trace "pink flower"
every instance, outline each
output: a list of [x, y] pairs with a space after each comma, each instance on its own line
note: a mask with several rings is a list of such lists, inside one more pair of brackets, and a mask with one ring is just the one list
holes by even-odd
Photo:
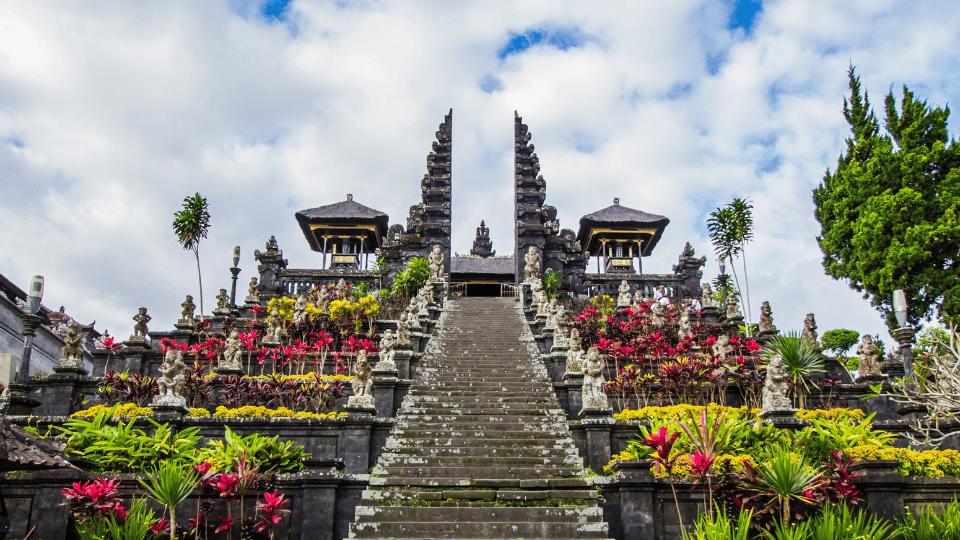
[[161, 517], [160, 520], [151, 525], [149, 529], [150, 533], [154, 535], [164, 534], [169, 528], [169, 524], [165, 517]]
[[219, 516], [219, 520], [221, 524], [214, 532], [221, 532], [229, 529], [233, 524], [232, 518], [221, 514]]
[[660, 427], [658, 433], [652, 434], [649, 438], [641, 440], [641, 443], [653, 449], [657, 452], [657, 460], [665, 465], [669, 463], [669, 456], [676, 440], [680, 432], [673, 432], [672, 435], [667, 436], [668, 430], [666, 427]]
[[284, 499], [284, 494], [278, 494], [276, 490], [273, 494], [266, 492], [264, 494], [265, 503], [257, 502], [257, 509], [262, 512], [261, 518], [262, 522], [258, 527], [258, 531], [262, 532], [263, 530], [271, 529], [282, 520], [284, 514], [289, 514], [291, 510], [280, 508], [289, 501]]
[[697, 450], [695, 453], [691, 455], [691, 468], [696, 474], [702, 477], [706, 476], [712, 464], [715, 460], [715, 456], [709, 456]]

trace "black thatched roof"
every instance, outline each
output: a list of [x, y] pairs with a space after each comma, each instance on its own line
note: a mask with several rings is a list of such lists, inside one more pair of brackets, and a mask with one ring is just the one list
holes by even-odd
[[481, 274], [514, 275], [516, 270], [515, 267], [515, 260], [513, 257], [499, 258], [457, 257], [453, 257], [451, 264], [451, 274]]
[[42, 439], [22, 429], [5, 418], [0, 418], [0, 471], [16, 471], [39, 470], [74, 467], [65, 458], [63, 451], [65, 446], [51, 438]]
[[352, 195], [348, 195], [347, 200], [333, 204], [296, 212], [295, 216], [311, 248], [315, 251], [320, 251], [322, 247], [313, 231], [314, 226], [321, 225], [336, 232], [336, 226], [359, 225], [374, 225], [376, 232], [370, 232], [370, 240], [375, 246], [386, 235], [389, 222], [389, 218], [387, 214], [353, 201]]
[[590, 231], [597, 228], [610, 229], [650, 229], [654, 232], [645, 234], [647, 238], [643, 248], [644, 255], [649, 255], [658, 242], [670, 220], [663, 216], [648, 213], [623, 206], [616, 201], [613, 205], [582, 217], [580, 221], [580, 228], [578, 234], [578, 238], [585, 249], [592, 251], [591, 246], [587, 245], [591, 238]]

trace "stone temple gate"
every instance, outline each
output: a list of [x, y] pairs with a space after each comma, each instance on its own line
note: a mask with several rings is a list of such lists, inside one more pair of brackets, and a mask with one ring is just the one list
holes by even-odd
[[443, 254], [446, 277], [454, 292], [470, 296], [512, 296], [525, 273], [523, 255], [532, 247], [540, 251], [543, 272], [559, 272], [561, 290], [576, 294], [615, 294], [619, 285], [625, 279], [633, 292], [639, 290], [651, 298], [659, 292], [673, 298], [698, 296], [704, 258], [695, 258], [689, 243], [670, 274], [643, 274], [642, 258], [651, 255], [670, 219], [629, 208], [614, 199], [613, 205], [582, 217], [577, 231], [560, 228], [556, 208], [547, 204], [546, 184], [528, 127], [515, 112], [514, 124], [514, 175], [515, 201], [514, 245], [511, 253], [495, 254], [486, 224], [481, 221], [472, 249], [464, 256], [451, 250], [453, 126], [451, 110], [440, 124], [427, 159], [427, 170], [421, 181], [421, 200], [411, 207], [405, 224], [390, 224], [388, 215], [355, 201], [351, 193], [345, 201], [297, 212], [295, 216], [312, 250], [322, 253], [320, 269], [290, 269], [272, 237], [265, 252], [255, 254], [260, 264], [260, 291], [268, 297], [295, 294], [302, 289], [343, 279], [354, 283], [365, 282], [386, 288], [412, 258], [425, 257], [438, 244]]

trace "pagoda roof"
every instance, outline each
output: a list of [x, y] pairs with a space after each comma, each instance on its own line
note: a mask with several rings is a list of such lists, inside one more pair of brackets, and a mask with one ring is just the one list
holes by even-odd
[[451, 274], [514, 274], [516, 262], [514, 257], [491, 257], [487, 258], [479, 257], [472, 257], [454, 256], [451, 262]]
[[[347, 200], [328, 205], [296, 212], [295, 216], [310, 246], [315, 251], [322, 250], [322, 244], [318, 239], [318, 234], [320, 230], [333, 235], [341, 233], [347, 236], [351, 233], [367, 237], [369, 242], [374, 245], [379, 245], [381, 240], [387, 233], [389, 221], [389, 216], [383, 212], [373, 209], [354, 201], [352, 195], [348, 195]], [[362, 229], [367, 231], [363, 235], [355, 230]]]
[[629, 208], [621, 205], [617, 198], [613, 205], [584, 216], [580, 220], [580, 228], [577, 236], [585, 251], [593, 251], [591, 245], [593, 241], [594, 231], [602, 229], [637, 233], [646, 238], [643, 248], [643, 254], [646, 256], [650, 254], [662, 235], [663, 231], [670, 221], [667, 217]]

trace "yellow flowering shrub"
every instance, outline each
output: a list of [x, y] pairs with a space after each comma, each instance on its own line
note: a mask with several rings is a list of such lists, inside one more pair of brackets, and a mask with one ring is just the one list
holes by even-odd
[[269, 301], [267, 308], [267, 314], [269, 315], [275, 308], [278, 309], [281, 317], [286, 320], [293, 320], [293, 310], [296, 300], [292, 298], [284, 297], [279, 298], [274, 298]]
[[334, 412], [321, 414], [308, 412], [296, 412], [283, 406], [276, 409], [270, 409], [260, 406], [246, 406], [238, 408], [230, 409], [220, 405], [212, 416], [219, 418], [335, 418], [341, 418], [347, 414], [343, 412], [339, 413]]
[[[691, 412], [697, 417], [705, 407], [686, 404], [660, 407], [651, 406], [635, 410], [628, 409], [614, 415], [615, 420], [636, 421], [644, 420], [652, 422], [684, 419], [688, 418]], [[762, 411], [759, 409], [751, 409], [747, 407], [734, 408], [722, 406], [715, 404], [710, 404], [706, 406], [709, 414], [714, 415], [720, 412], [725, 413], [731, 420], [740, 418], [753, 419]]]
[[330, 304], [330, 314], [333, 319], [343, 319], [350, 318], [355, 313], [355, 306], [346, 300], [333, 300]]
[[846, 422], [848, 423], [861, 422], [867, 417], [862, 410], [856, 409], [840, 408], [826, 409], [801, 410], [796, 413], [795, 417], [805, 420], [824, 420], [836, 422]]
[[[716, 457], [715, 461], [711, 464], [709, 474], [718, 475], [728, 472], [742, 473], [745, 469], [745, 463], [750, 463], [752, 467], [755, 463], [751, 456], [744, 454], [740, 455], [722, 454]], [[658, 463], [651, 469], [655, 476], [664, 477], [680, 478], [697, 476], [693, 471], [691, 464], [691, 455], [686, 453], [678, 456], [669, 476]], [[628, 449], [623, 452], [614, 455], [610, 462], [604, 468], [605, 474], [612, 474], [611, 467], [614, 461], [636, 459], [636, 455]]]
[[845, 450], [844, 455], [859, 460], [898, 460], [902, 463], [897, 469], [903, 476], [924, 477], [960, 477], [960, 452], [953, 450], [928, 450], [920, 452], [910, 449], [887, 447], [880, 447], [876, 445], [862, 445]]
[[616, 305], [616, 303], [614, 299], [608, 295], [594, 296], [590, 301], [591, 305], [596, 309], [604, 313], [611, 313]]
[[371, 295], [367, 295], [359, 300], [358, 304], [360, 309], [364, 312], [364, 316], [368, 318], [373, 318], [379, 315], [379, 304], [376, 298]]
[[[314, 376], [311, 372], [310, 374], [294, 375], [281, 375], [280, 380], [285, 381], [289, 380], [298, 381], [309, 381], [311, 382], [315, 380]], [[321, 381], [349, 380], [353, 380], [355, 376], [341, 375], [321, 375]], [[248, 379], [269, 379], [272, 377], [268, 375], [245, 375], [241, 378]]]
[[[154, 411], [148, 407], [140, 407], [132, 403], [126, 403], [118, 406], [114, 413], [114, 417], [136, 417], [151, 415]], [[72, 414], [73, 417], [94, 417], [101, 412], [107, 412], [113, 407], [104, 405], [96, 405], [89, 408]], [[186, 416], [195, 417], [209, 417], [210, 413], [205, 408], [190, 408], [190, 413]]]

